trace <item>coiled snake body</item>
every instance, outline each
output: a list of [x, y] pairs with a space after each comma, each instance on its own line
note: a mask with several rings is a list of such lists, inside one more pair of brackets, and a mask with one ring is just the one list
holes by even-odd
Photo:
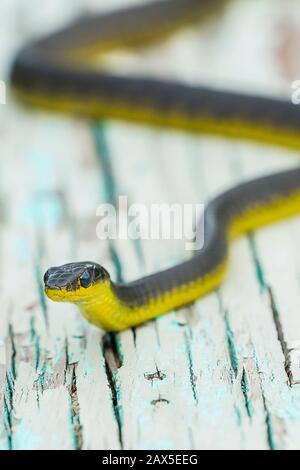
[[[134, 78], [113, 75], [104, 71], [94, 70], [83, 63], [94, 53], [145, 42], [170, 33], [173, 29], [200, 18], [206, 18], [215, 8], [224, 5], [227, 0], [164, 0], [102, 16], [83, 18], [58, 33], [25, 46], [18, 55], [13, 66], [11, 81], [17, 95], [24, 101], [32, 105], [79, 113], [93, 118], [114, 117], [195, 131], [251, 139], [300, 149], [300, 112], [296, 106], [281, 100], [237, 94], [140, 77]], [[89, 321], [107, 330], [118, 331], [131, 327], [195, 300], [217, 287], [224, 278], [227, 262], [228, 240], [266, 224], [300, 212], [300, 167], [250, 181], [222, 193], [207, 205], [204, 215], [204, 247], [194, 253], [193, 257], [179, 265], [126, 284], [117, 284], [111, 281], [108, 272], [97, 263], [89, 262], [73, 263], [48, 269], [44, 278], [46, 295], [56, 301], [75, 302]]]

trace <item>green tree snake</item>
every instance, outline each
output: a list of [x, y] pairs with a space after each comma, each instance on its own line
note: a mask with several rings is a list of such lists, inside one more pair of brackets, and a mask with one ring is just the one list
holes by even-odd
[[[11, 74], [11, 83], [19, 98], [31, 105], [80, 114], [90, 118], [119, 118], [202, 133], [210, 133], [253, 140], [300, 149], [300, 113], [298, 108], [288, 101], [228, 92], [145, 77], [129, 77], [91, 68], [89, 61], [94, 54], [145, 43], [169, 34], [177, 28], [208, 16], [217, 8], [226, 4], [226, 0], [159, 0], [154, 2], [99, 16], [81, 18], [63, 30], [25, 45], [16, 57]], [[192, 302], [219, 286], [226, 272], [229, 241], [235, 237], [264, 225], [300, 212], [300, 167], [243, 183], [221, 194], [207, 204], [204, 214], [204, 247], [200, 250], [196, 250], [191, 258], [176, 266], [129, 283], [119, 284], [113, 282], [105, 269], [95, 262], [76, 262], [48, 269], [44, 278], [46, 295], [53, 300], [73, 302], [90, 322], [110, 331], [118, 331], [137, 325], [171, 310]]]

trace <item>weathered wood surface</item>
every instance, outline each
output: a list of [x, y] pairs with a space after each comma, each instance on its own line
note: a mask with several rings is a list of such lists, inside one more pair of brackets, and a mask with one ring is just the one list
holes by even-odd
[[[258, 145], [168, 132], [116, 123], [94, 123], [22, 109], [8, 95], [6, 106], [0, 107], [1, 156], [0, 163], [1, 226], [0, 265], [1, 274], [0, 361], [0, 449], [98, 449], [167, 448], [284, 449], [299, 448], [300, 434], [300, 318], [300, 259], [299, 250], [300, 220], [296, 218], [237, 241], [232, 248], [229, 278], [222, 288], [191, 307], [172, 313], [134, 330], [107, 336], [87, 324], [71, 306], [55, 304], [44, 299], [42, 288], [42, 273], [48, 266], [79, 259], [98, 260], [114, 274], [129, 279], [171, 264], [183, 257], [184, 242], [99, 242], [96, 237], [96, 207], [101, 202], [114, 202], [119, 194], [128, 195], [131, 202], [202, 202], [237, 181], [296, 163], [297, 154], [280, 149], [265, 148]], [[234, 2], [224, 16], [212, 24], [183, 33], [162, 46], [112, 61], [112, 67], [121, 62], [134, 71], [138, 68], [196, 83], [208, 82], [225, 87], [289, 95], [291, 80], [300, 78], [300, 68], [295, 50], [300, 29], [296, 21], [299, 5], [296, 1], [254, 0]], [[54, 28], [81, 11], [110, 8], [126, 3], [119, 1], [54, 0], [42, 6], [35, 0], [1, 1], [0, 11], [1, 79], [5, 78], [12, 55], [26, 39]]]

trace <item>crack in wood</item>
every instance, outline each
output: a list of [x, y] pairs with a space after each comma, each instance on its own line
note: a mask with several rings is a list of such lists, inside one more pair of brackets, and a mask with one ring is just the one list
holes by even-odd
[[262, 374], [260, 371], [258, 362], [256, 357], [256, 359], [255, 364], [259, 379], [259, 385], [263, 404], [263, 408], [265, 413], [265, 420], [267, 439], [268, 446], [270, 450], [276, 450], [280, 447], [279, 446], [275, 439], [275, 435], [274, 424], [271, 413], [268, 406], [267, 401], [266, 395], [265, 395], [263, 387], [262, 378], [261, 379]]
[[190, 340], [187, 332], [188, 330], [190, 337], [192, 334], [190, 327], [189, 327], [185, 330], [184, 335], [185, 343], [188, 362], [189, 374], [191, 387], [194, 400], [197, 406], [198, 402], [198, 395], [196, 385], [197, 377], [195, 373], [194, 372], [194, 368], [192, 354]]
[[115, 333], [107, 333], [103, 338], [103, 348], [105, 352], [105, 358], [107, 361], [112, 372], [115, 373], [123, 364], [123, 356], [121, 352], [118, 340], [118, 335]]
[[153, 373], [144, 373], [144, 377], [146, 380], [153, 381], [157, 380], [162, 381], [166, 378], [166, 374], [160, 370], [159, 369], [157, 365], [156, 366], [156, 371]]
[[263, 392], [262, 387], [261, 389], [262, 397], [263, 401], [263, 405], [265, 413], [265, 422], [267, 430], [267, 439], [268, 445], [270, 450], [276, 450], [277, 446], [274, 439], [274, 433], [272, 420], [271, 415], [266, 402], [266, 398]]
[[36, 263], [35, 268], [35, 274], [37, 286], [38, 291], [39, 301], [41, 308], [42, 313], [47, 330], [49, 327], [48, 310], [44, 292], [43, 278], [40, 267], [39, 263]]
[[137, 336], [136, 327], [132, 327], [131, 329], [133, 337], [133, 341], [135, 349], [137, 348]]
[[9, 370], [5, 377], [5, 388], [6, 390], [4, 398], [4, 425], [6, 434], [7, 444], [8, 449], [11, 450], [13, 447], [13, 415], [14, 407], [13, 403], [14, 393], [14, 384], [17, 378], [16, 367], [16, 350], [14, 338], [14, 333], [13, 328], [11, 324], [9, 324], [8, 331], [8, 336], [10, 344], [10, 349], [11, 349]]
[[76, 374], [78, 362], [69, 362], [69, 352], [68, 341], [66, 337], [65, 344], [65, 358], [64, 379], [64, 383], [69, 393], [70, 401], [70, 418], [72, 430], [72, 435], [74, 443], [74, 448], [77, 450], [81, 450], [83, 446], [83, 429], [81, 424], [80, 413], [80, 408], [78, 395], [77, 382], [77, 376]]
[[95, 153], [97, 157], [102, 170], [101, 174], [103, 175], [104, 191], [106, 196], [107, 202], [111, 204], [116, 205], [118, 192], [117, 191], [115, 178], [108, 147], [105, 136], [105, 130], [103, 124], [95, 123], [91, 128], [92, 133], [94, 141], [95, 149]]
[[267, 292], [269, 300], [272, 315], [277, 334], [277, 338], [280, 344], [281, 349], [284, 357], [284, 367], [288, 380], [288, 384], [290, 387], [294, 385], [293, 376], [291, 369], [290, 352], [291, 352], [287, 345], [280, 317], [280, 314], [275, 301], [275, 297], [272, 288], [266, 280], [262, 264], [259, 258], [255, 242], [254, 235], [249, 236], [251, 254], [256, 268], [257, 278], [263, 292]]
[[152, 400], [151, 403], [152, 406], [157, 406], [159, 404], [168, 404], [171, 402], [168, 399], [162, 398], [160, 395], [158, 399], [156, 399]]
[[268, 285], [265, 279], [265, 276], [263, 268], [259, 258], [257, 249], [254, 236], [253, 234], [249, 234], [248, 237], [252, 259], [254, 263], [256, 274], [257, 279], [262, 292], [264, 292], [268, 287]]
[[46, 361], [44, 361], [38, 374], [38, 376], [34, 383], [34, 388], [35, 386], [37, 391], [38, 397], [38, 404], [39, 402], [39, 389], [43, 395], [43, 393], [46, 387], [45, 386], [45, 382], [46, 372], [47, 366]]
[[[230, 363], [230, 374], [232, 383], [237, 378], [239, 366], [238, 357], [236, 350], [235, 343], [234, 334], [230, 324], [228, 315], [228, 311], [224, 308], [220, 292], [217, 293], [219, 305], [220, 313], [222, 314], [225, 327], [226, 340], [228, 351]], [[232, 375], [234, 375], [234, 379], [233, 379]]]
[[249, 395], [249, 384], [245, 367], [243, 367], [242, 375], [241, 380], [241, 389], [243, 394], [245, 405], [246, 410], [249, 418], [252, 418], [252, 410], [251, 403]]
[[277, 337], [281, 347], [282, 352], [284, 356], [284, 366], [288, 379], [288, 383], [291, 387], [293, 384], [293, 376], [292, 372], [290, 368], [291, 365], [290, 360], [290, 351], [285, 340], [282, 323], [281, 323], [279, 311], [276, 304], [273, 292], [270, 286], [268, 288], [268, 292], [272, 314], [277, 333]]
[[153, 324], [153, 326], [155, 335], [157, 343], [157, 345], [158, 349], [162, 349], [161, 348], [160, 336], [159, 331], [157, 318], [154, 319], [149, 322]]
[[[290, 384], [292, 387], [300, 384], [299, 374], [300, 364], [300, 341], [296, 341], [292, 343], [288, 349], [287, 367], [288, 367], [290, 373], [291, 381], [290, 379]], [[296, 373], [298, 378], [294, 378]]]
[[6, 431], [7, 446], [8, 450], [12, 450], [13, 448], [12, 438], [13, 434], [12, 427], [12, 409], [10, 409], [5, 398], [4, 399], [4, 412], [5, 416], [4, 421], [5, 433]]
[[[108, 384], [110, 389], [113, 408], [118, 431], [118, 437], [121, 450], [123, 447], [122, 422], [122, 415], [120, 401], [120, 390], [117, 381], [117, 372], [123, 363], [123, 355], [119, 346], [117, 333], [110, 333], [103, 336], [102, 347], [102, 353], [104, 358], [105, 368]], [[101, 173], [103, 181], [104, 191], [105, 197], [107, 202], [117, 207], [118, 194], [115, 176], [109, 150], [106, 139], [105, 130], [102, 124], [96, 123], [91, 128], [95, 149], [95, 153], [102, 170]], [[111, 239], [108, 245], [111, 259], [116, 270], [116, 278], [117, 282], [123, 282], [123, 277], [122, 264], [115, 246]], [[136, 345], [136, 334], [134, 330], [133, 334], [134, 338], [134, 342]]]
[[30, 320], [30, 337], [31, 341], [34, 345], [34, 349], [35, 361], [34, 359], [35, 365], [35, 369], [37, 372], [39, 364], [41, 352], [40, 347], [40, 340], [39, 336], [36, 331], [35, 326], [35, 317], [31, 315]]
[[231, 367], [231, 371], [233, 371], [235, 379], [237, 378], [239, 365], [238, 362], [238, 357], [236, 351], [234, 338], [234, 334], [229, 323], [228, 313], [225, 309], [224, 314], [224, 319], [226, 335], [226, 339], [228, 348], [229, 355]]
[[68, 363], [67, 368], [67, 373], [70, 374], [70, 382], [67, 386], [68, 391], [70, 396], [70, 417], [72, 426], [74, 441], [74, 446], [76, 450], [81, 450], [83, 446], [83, 429], [81, 424], [80, 415], [80, 408], [78, 396], [76, 371], [78, 363], [76, 362], [74, 363]]
[[118, 369], [122, 366], [123, 359], [120, 355], [120, 351], [117, 342], [115, 333], [105, 334], [102, 341], [102, 352], [104, 360], [106, 376], [107, 376], [108, 383], [111, 393], [111, 398], [116, 422], [118, 431], [118, 437], [121, 449], [123, 449], [122, 415], [121, 409], [120, 398], [120, 391], [119, 387], [117, 383], [117, 373]]
[[11, 352], [10, 365], [10, 369], [13, 380], [16, 380], [16, 350], [14, 338], [14, 334], [12, 324], [9, 324], [8, 334], [11, 346]]

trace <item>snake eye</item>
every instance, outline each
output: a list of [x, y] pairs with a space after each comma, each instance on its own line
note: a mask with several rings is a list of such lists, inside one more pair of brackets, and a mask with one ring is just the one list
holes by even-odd
[[92, 282], [92, 273], [87, 270], [81, 275], [80, 279], [80, 283], [82, 287], [86, 288], [90, 286]]

